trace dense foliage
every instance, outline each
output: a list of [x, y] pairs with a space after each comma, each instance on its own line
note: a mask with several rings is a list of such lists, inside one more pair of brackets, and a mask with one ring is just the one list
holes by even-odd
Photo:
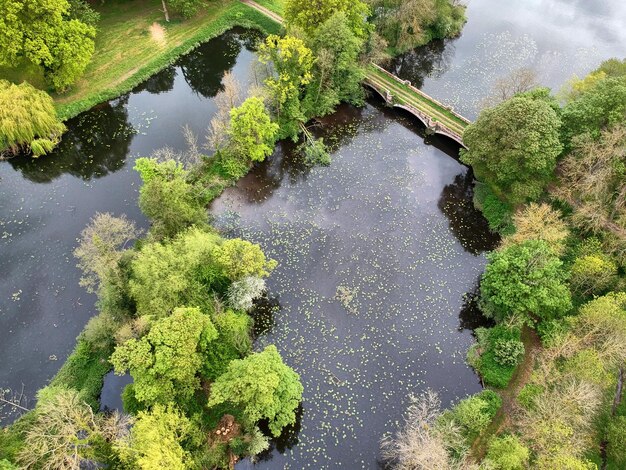
[[555, 108], [555, 104], [544, 91], [519, 95], [494, 107], [483, 111], [476, 122], [466, 128], [463, 138], [469, 150], [462, 153], [462, 160], [473, 167], [478, 179], [490, 185], [496, 195], [502, 200], [515, 204], [538, 199], [553, 176], [557, 158], [562, 149], [559, 136], [561, 121]]
[[391, 48], [399, 54], [424, 44], [433, 39], [442, 39], [458, 36], [465, 22], [465, 8], [461, 3], [454, 0], [367, 0], [373, 12], [373, 21], [379, 34], [386, 40]]
[[26, 82], [19, 85], [12, 84], [4, 80], [0, 80], [0, 156], [17, 154], [22, 151], [29, 152], [36, 157], [51, 151], [59, 141], [61, 134], [65, 131], [65, 127], [57, 117], [52, 100], [45, 92], [37, 90]]
[[95, 28], [78, 20], [67, 18], [70, 5], [67, 0], [35, 0], [26, 2], [13, 0], [1, 0], [0, 9], [4, 14], [0, 18], [0, 64], [14, 66], [24, 60], [42, 67], [46, 77], [57, 90], [63, 90], [76, 81], [86, 68], [94, 51]]

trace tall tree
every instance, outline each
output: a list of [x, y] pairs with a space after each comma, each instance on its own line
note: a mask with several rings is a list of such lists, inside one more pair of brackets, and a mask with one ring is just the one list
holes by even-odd
[[267, 346], [263, 352], [257, 353], [240, 360], [235, 360], [230, 363], [226, 372], [218, 378], [212, 385], [208, 406], [213, 406], [228, 402], [242, 407], [245, 417], [252, 423], [256, 422], [261, 419], [268, 419], [270, 430], [274, 436], [278, 436], [284, 427], [295, 423], [296, 419], [295, 412], [302, 398], [303, 388], [300, 382], [299, 375], [288, 366], [284, 364], [275, 346]]
[[68, 19], [69, 4], [67, 0], [33, 0], [29, 1], [11, 0], [0, 0], [0, 60], [0, 64], [13, 66], [24, 60], [42, 67], [47, 78], [57, 90], [63, 90], [76, 81], [84, 71], [91, 59], [94, 49], [95, 28], [75, 19]]
[[565, 283], [566, 273], [561, 262], [547, 243], [543, 241], [529, 240], [522, 243], [512, 245], [488, 255], [489, 263], [486, 268], [481, 281], [481, 307], [488, 317], [501, 321], [513, 316], [532, 324], [537, 320], [549, 320], [564, 315], [572, 307], [569, 289]]
[[287, 0], [285, 7], [285, 18], [289, 26], [294, 26], [306, 32], [308, 35], [313, 36], [314, 31], [321, 25], [336, 13], [341, 12], [345, 13], [350, 28], [355, 35], [361, 38], [365, 38], [367, 36], [369, 29], [367, 18], [370, 12], [368, 5], [360, 0]]
[[272, 107], [277, 116], [280, 129], [279, 137], [287, 137], [296, 138], [300, 130], [299, 124], [307, 120], [307, 116], [303, 112], [301, 102], [312, 79], [312, 68], [315, 60], [311, 50], [305, 44], [302, 40], [291, 36], [281, 37], [274, 35], [269, 35], [259, 49], [259, 58], [262, 63], [270, 65], [269, 75], [265, 82], [269, 90]]
[[51, 97], [43, 91], [37, 90], [29, 84], [25, 82], [19, 85], [12, 84], [5, 80], [0, 80], [0, 155], [13, 155], [21, 151], [31, 152], [36, 157], [49, 152], [59, 143], [61, 134], [65, 131], [65, 126], [57, 117]]
[[241, 106], [234, 108], [230, 111], [230, 123], [228, 132], [230, 139], [229, 149], [241, 158], [256, 161], [262, 161], [273, 152], [274, 146], [279, 129], [277, 124], [272, 122], [262, 100], [256, 97], [250, 97]]
[[557, 158], [562, 149], [559, 137], [561, 122], [556, 110], [558, 107], [555, 101], [549, 97], [547, 89], [534, 91], [517, 96], [495, 107], [482, 111], [477, 121], [466, 128], [463, 138], [469, 150], [462, 152], [461, 158], [464, 163], [472, 166], [478, 179], [489, 184], [499, 198], [515, 204], [537, 199], [553, 176]]
[[132, 338], [116, 349], [110, 358], [117, 374], [122, 374], [129, 370], [134, 381], [133, 386], [135, 398], [147, 406], [151, 406], [156, 403], [165, 404], [172, 402], [185, 403], [201, 385], [198, 375], [204, 364], [211, 342], [217, 338], [217, 331], [209, 317], [196, 308], [179, 308], [169, 317], [156, 321], [146, 335], [139, 340]]
[[337, 12], [317, 28], [311, 41], [311, 47], [317, 57], [315, 68], [315, 77], [312, 81], [306, 104], [307, 113], [311, 115], [324, 115], [333, 111], [340, 102], [345, 101], [355, 104], [361, 103], [363, 99], [363, 89], [361, 85], [365, 73], [359, 62], [359, 58], [364, 42], [361, 38], [357, 37], [350, 28], [345, 12]]

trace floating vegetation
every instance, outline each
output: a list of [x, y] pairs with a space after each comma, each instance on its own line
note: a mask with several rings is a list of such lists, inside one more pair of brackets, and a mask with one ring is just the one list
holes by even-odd
[[230, 188], [212, 205], [216, 225], [229, 236], [240, 236], [260, 244], [266, 254], [280, 263], [268, 280], [269, 296], [276, 301], [269, 316], [265, 305], [256, 350], [275, 343], [286, 362], [300, 374], [306, 390], [298, 445], [275, 444], [285, 455], [258, 462], [255, 468], [355, 468], [375, 467], [379, 438], [399, 421], [408, 392], [416, 393], [430, 385], [442, 391], [443, 402], [479, 390], [479, 381], [463, 359], [472, 339], [470, 334], [459, 330], [459, 315], [464, 303], [464, 293], [473, 289], [486, 261], [480, 253], [467, 251], [451, 227], [453, 217], [469, 231], [463, 237], [487, 237], [473, 223], [462, 224], [462, 218], [477, 217], [470, 203], [455, 211], [442, 212], [447, 197], [471, 197], [471, 191], [442, 191], [467, 169], [438, 150], [425, 145], [400, 119], [389, 119], [378, 109], [367, 107], [363, 110], [344, 107], [324, 129], [331, 129], [322, 136], [334, 149], [330, 167], [303, 167], [297, 154], [278, 155], [258, 167], [235, 188]]

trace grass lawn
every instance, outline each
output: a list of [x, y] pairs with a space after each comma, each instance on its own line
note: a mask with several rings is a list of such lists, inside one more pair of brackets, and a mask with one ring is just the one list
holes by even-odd
[[[183, 20], [173, 17], [169, 23], [165, 23], [160, 0], [107, 0], [105, 4], [96, 8], [101, 14], [96, 41], [96, 49], [92, 61], [79, 81], [63, 94], [52, 93], [58, 113], [62, 119], [67, 119], [99, 103], [123, 94], [200, 43], [218, 35], [236, 25], [259, 28], [267, 32], [278, 32], [279, 26], [255, 10], [235, 0], [209, 0], [196, 16], [188, 20]], [[0, 67], [0, 77], [16, 82], [25, 80], [42, 89], [46, 88], [40, 69], [31, 65], [12, 68]]]

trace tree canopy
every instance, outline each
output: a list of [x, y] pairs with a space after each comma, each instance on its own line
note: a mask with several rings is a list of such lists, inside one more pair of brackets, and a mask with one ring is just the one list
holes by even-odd
[[562, 149], [559, 133], [561, 122], [556, 110], [557, 106], [553, 99], [549, 98], [546, 90], [518, 95], [494, 107], [482, 111], [477, 121], [466, 128], [463, 138], [469, 150], [462, 152], [461, 160], [474, 168], [477, 178], [489, 184], [500, 198], [515, 204], [537, 199], [542, 193], [548, 183], [552, 179], [557, 159]]
[[203, 314], [198, 308], [177, 308], [170, 317], [160, 319], [153, 324], [149, 332], [139, 340], [133, 338], [116, 348], [110, 359], [117, 374], [122, 374], [129, 370], [134, 381], [133, 386], [135, 398], [149, 407], [155, 403], [166, 404], [172, 402], [182, 402], [191, 397], [200, 384], [198, 373], [202, 368], [211, 342], [217, 338], [218, 334], [208, 315]]
[[529, 240], [519, 244], [515, 244], [494, 252], [488, 256], [489, 262], [481, 280], [481, 305], [486, 315], [499, 321], [514, 316], [531, 323], [537, 319], [544, 320], [558, 317], [566, 313], [572, 306], [568, 287], [565, 282], [566, 272], [563, 268], [563, 264], [545, 241]]
[[370, 12], [368, 5], [360, 0], [325, 0], [321, 1], [299, 0], [287, 0], [285, 7], [285, 18], [289, 26], [294, 26], [306, 32], [308, 35], [313, 36], [313, 31], [338, 12], [343, 12], [347, 18], [349, 27], [355, 35], [361, 38], [365, 38], [369, 30], [369, 26], [367, 22], [367, 18]]
[[91, 59], [94, 49], [95, 28], [75, 19], [68, 19], [69, 4], [67, 0], [33, 0], [29, 1], [9, 0], [0, 0], [0, 9], [3, 13], [0, 18], [0, 64], [14, 66], [22, 60], [41, 66], [46, 77], [57, 90], [63, 90], [76, 81], [84, 71]]
[[253, 354], [241, 360], [235, 360], [230, 363], [226, 372], [218, 378], [212, 385], [208, 406], [211, 407], [225, 402], [229, 402], [241, 406], [247, 419], [251, 422], [255, 422], [261, 419], [268, 419], [270, 430], [274, 436], [278, 436], [284, 427], [295, 423], [296, 419], [295, 412], [302, 398], [303, 388], [300, 382], [299, 375], [289, 367], [284, 364], [275, 346], [267, 346], [263, 352]]
[[231, 109], [230, 114], [230, 124], [229, 129], [230, 145], [230, 149], [242, 157], [254, 161], [262, 161], [273, 152], [275, 141], [279, 129], [278, 124], [272, 122], [262, 100], [256, 97], [250, 97], [241, 106]]
[[12, 84], [5, 80], [0, 80], [0, 155], [5, 153], [15, 154], [21, 151], [30, 151], [36, 157], [51, 151], [58, 143], [62, 134], [66, 128], [57, 117], [52, 98], [47, 93], [36, 89], [26, 82], [19, 85]]

